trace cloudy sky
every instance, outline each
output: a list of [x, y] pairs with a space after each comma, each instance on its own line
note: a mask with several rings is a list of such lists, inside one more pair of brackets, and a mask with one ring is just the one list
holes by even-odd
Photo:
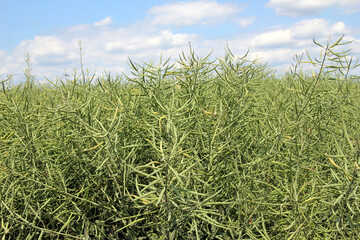
[[128, 56], [136, 62], [149, 61], [157, 62], [160, 56], [176, 58], [183, 51], [188, 51], [189, 41], [198, 55], [205, 56], [212, 50], [214, 58], [223, 56], [226, 42], [235, 54], [242, 55], [250, 48], [250, 57], [266, 61], [276, 69], [286, 69], [290, 64], [294, 55], [307, 51], [317, 56], [319, 51], [312, 42], [313, 37], [324, 44], [331, 36], [334, 40], [344, 33], [347, 40], [352, 40], [353, 56], [360, 56], [360, 0], [261, 0], [257, 1], [243, 0], [200, 0], [186, 1], [164, 0], [141, 0], [137, 1], [109, 0], [98, 1], [90, 0], [32, 0], [0, 0], [0, 80], [5, 78], [8, 74], [13, 74], [15, 80], [23, 78], [23, 72], [26, 67], [24, 57], [29, 51], [31, 59], [33, 72], [39, 80], [45, 76], [49, 78], [63, 77], [65, 72], [69, 74], [80, 68], [79, 59], [79, 40], [82, 44], [84, 66], [91, 72], [104, 73], [102, 72], [119, 73], [128, 71]]

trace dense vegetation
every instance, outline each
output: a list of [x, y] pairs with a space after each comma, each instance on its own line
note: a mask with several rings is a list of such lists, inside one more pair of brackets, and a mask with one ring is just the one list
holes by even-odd
[[183, 54], [174, 66], [167, 61], [158, 65], [130, 63], [134, 74], [126, 77], [113, 76], [86, 78], [83, 74], [70, 80], [54, 81], [40, 86], [35, 83], [29, 68], [25, 73], [27, 79], [25, 83], [11, 86], [8, 81], [3, 81], [0, 96], [0, 215], [1, 221], [0, 236], [4, 239], [360, 239], [360, 159], [360, 85], [349, 72], [358, 65], [350, 61], [349, 52], [336, 52], [344, 45], [341, 40], [318, 46], [322, 49], [321, 58], [307, 61], [314, 65], [314, 70], [305, 73], [301, 57], [296, 57], [292, 69], [282, 77], [275, 78], [263, 64], [236, 57], [227, 49], [225, 57], [210, 62], [210, 56], [199, 58], [191, 49], [189, 55]]

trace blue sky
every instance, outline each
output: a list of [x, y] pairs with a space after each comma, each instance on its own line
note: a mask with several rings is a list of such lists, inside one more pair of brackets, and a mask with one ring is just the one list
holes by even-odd
[[8, 1], [0, 0], [0, 79], [5, 78], [9, 73], [20, 79], [26, 66], [24, 55], [29, 51], [31, 59], [33, 72], [39, 80], [45, 76], [49, 78], [62, 77], [65, 72], [70, 73], [79, 68], [79, 40], [82, 44], [84, 65], [91, 72], [105, 72], [120, 73], [128, 70], [127, 60], [128, 56], [138, 62], [152, 60], [156, 62], [161, 55], [175, 59], [183, 51], [187, 51], [189, 42], [199, 55], [206, 55], [212, 50], [214, 58], [224, 55], [224, 48], [227, 42], [235, 54], [242, 55], [250, 48], [250, 58], [258, 58], [278, 70], [285, 69], [291, 64], [293, 56], [308, 51], [317, 56], [318, 50], [312, 42], [313, 37], [322, 42], [326, 42], [330, 35], [335, 38], [344, 34], [346, 39], [352, 41], [353, 56], [360, 56], [360, 0], [272, 0], [252, 1], [216, 0], [209, 1], [201, 0], [185, 1], [165, 0], [119, 1], [65, 0], [60, 1], [36, 0], [32, 1], [24, 0]]

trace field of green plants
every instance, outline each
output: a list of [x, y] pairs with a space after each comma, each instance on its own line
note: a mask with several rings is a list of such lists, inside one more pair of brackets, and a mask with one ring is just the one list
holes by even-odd
[[[0, 197], [1, 239], [257, 239], [360, 239], [360, 84], [351, 71], [358, 66], [348, 51], [341, 50], [347, 46], [341, 39], [321, 44], [314, 42], [322, 53], [316, 58], [296, 56], [291, 70], [276, 78], [267, 66], [243, 57], [235, 57], [227, 47], [224, 57], [211, 61], [211, 56], [198, 57], [193, 50], [180, 56], [175, 65], [166, 60], [157, 65], [129, 61], [133, 73], [123, 76], [86, 77], [83, 73], [66, 80], [54, 80], [42, 85], [36, 84], [29, 67], [25, 72], [26, 82], [15, 85], [2, 79], [0, 89]], [[303, 66], [312, 66], [312, 70], [303, 71]]]

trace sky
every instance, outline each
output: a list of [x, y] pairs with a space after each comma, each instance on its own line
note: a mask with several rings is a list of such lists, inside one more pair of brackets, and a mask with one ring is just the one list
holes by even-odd
[[211, 52], [213, 57], [224, 56], [226, 44], [236, 56], [241, 56], [250, 50], [248, 57], [264, 62], [277, 71], [287, 70], [293, 61], [293, 57], [308, 51], [311, 56], [319, 56], [320, 49], [313, 44], [314, 37], [319, 43], [326, 43], [330, 37], [334, 40], [344, 34], [346, 40], [351, 40], [352, 56], [360, 56], [360, 0], [208, 0], [177, 1], [173, 0], [142, 0], [138, 1], [108, 0], [97, 1], [93, 0], [0, 0], [0, 80], [5, 79], [10, 73], [15, 81], [23, 79], [26, 67], [25, 56], [29, 54], [32, 67], [32, 74], [40, 81], [44, 78], [64, 78], [65, 74], [72, 74], [80, 70], [80, 41], [83, 65], [90, 73], [103, 73], [120, 74], [129, 71], [128, 58], [138, 63], [149, 62], [158, 63], [161, 55], [176, 60], [182, 52], [188, 53], [190, 43], [196, 54], [204, 57]]

